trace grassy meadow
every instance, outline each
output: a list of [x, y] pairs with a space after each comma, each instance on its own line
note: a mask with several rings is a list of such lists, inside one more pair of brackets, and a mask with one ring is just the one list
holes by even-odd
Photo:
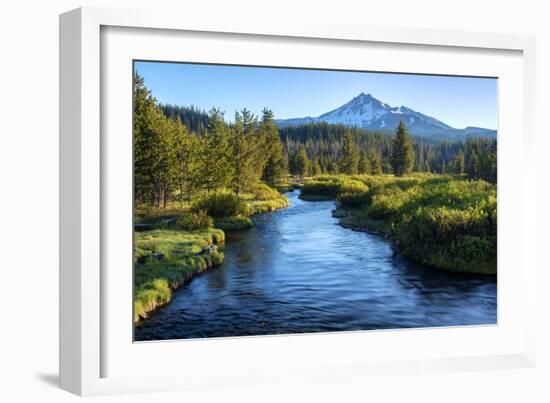
[[497, 194], [496, 185], [480, 180], [470, 180], [460, 176], [432, 174], [423, 173], [400, 177], [389, 175], [372, 176], [368, 175], [323, 175], [306, 181], [301, 190], [301, 198], [305, 200], [335, 199], [339, 208], [334, 213], [344, 227], [376, 233], [390, 238], [399, 253], [432, 267], [452, 271], [471, 273], [495, 274], [497, 266]]

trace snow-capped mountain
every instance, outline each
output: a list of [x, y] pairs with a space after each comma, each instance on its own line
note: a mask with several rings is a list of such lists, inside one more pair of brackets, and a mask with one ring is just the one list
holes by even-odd
[[473, 127], [468, 127], [464, 129], [456, 129], [436, 119], [413, 110], [404, 106], [393, 107], [375, 98], [370, 94], [361, 93], [350, 101], [338, 108], [317, 117], [309, 117], [279, 120], [275, 121], [279, 127], [292, 126], [318, 122], [323, 122], [361, 128], [368, 130], [394, 131], [401, 120], [407, 126], [411, 134], [423, 137], [450, 139], [462, 139], [468, 135], [487, 137], [496, 137], [496, 131], [488, 129]]

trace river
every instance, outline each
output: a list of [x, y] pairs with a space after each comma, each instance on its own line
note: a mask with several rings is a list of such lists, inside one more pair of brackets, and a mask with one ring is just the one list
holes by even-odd
[[331, 214], [335, 202], [308, 202], [298, 199], [298, 190], [287, 194], [291, 207], [253, 217], [255, 227], [251, 230], [228, 232], [226, 237], [225, 260], [221, 266], [198, 276], [175, 292], [171, 303], [137, 326], [135, 332], [135, 341], [254, 335], [382, 329], [490, 324], [496, 324], [497, 300], [496, 278], [491, 276], [465, 275], [434, 270], [394, 254], [388, 241], [378, 236], [342, 228]]

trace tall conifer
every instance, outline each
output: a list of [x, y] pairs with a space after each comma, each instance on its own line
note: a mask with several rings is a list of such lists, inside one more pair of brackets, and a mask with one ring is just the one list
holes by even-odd
[[406, 126], [400, 120], [392, 146], [391, 164], [393, 172], [396, 176], [402, 176], [410, 172], [412, 169], [414, 161], [414, 155], [411, 141]]

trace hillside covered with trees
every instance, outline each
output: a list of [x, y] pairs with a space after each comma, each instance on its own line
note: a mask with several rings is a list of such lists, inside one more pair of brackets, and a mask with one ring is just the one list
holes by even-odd
[[[350, 128], [343, 125], [318, 122], [303, 125], [278, 128], [279, 135], [283, 148], [283, 155], [281, 167], [282, 175], [289, 174], [299, 176], [314, 176], [322, 174], [389, 174], [394, 173], [392, 165], [392, 154], [394, 134], [381, 131], [367, 131], [357, 128]], [[472, 179], [482, 179], [496, 184], [496, 160], [497, 144], [496, 139], [481, 137], [467, 137], [465, 141], [439, 141], [410, 136], [412, 151], [412, 172], [463, 174]], [[170, 105], [161, 105], [161, 109], [167, 118], [180, 121], [192, 132], [198, 135], [207, 133], [209, 114], [194, 107], [182, 107]]]

